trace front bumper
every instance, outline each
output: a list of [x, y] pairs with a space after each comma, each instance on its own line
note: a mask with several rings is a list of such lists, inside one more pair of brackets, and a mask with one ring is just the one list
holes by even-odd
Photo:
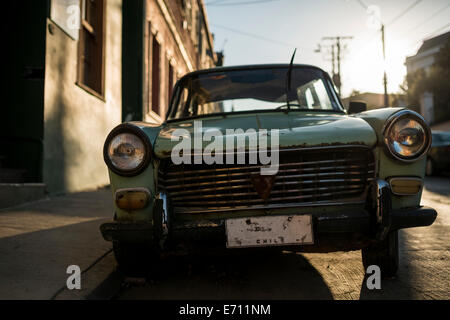
[[[365, 210], [350, 212], [339, 214], [313, 214], [313, 230], [316, 244], [309, 246], [301, 246], [303, 251], [321, 252], [357, 250], [363, 248], [370, 242], [377, 241], [378, 227], [370, 213]], [[200, 249], [206, 247], [225, 247], [226, 240], [225, 225], [225, 219], [218, 220], [179, 222], [172, 226], [169, 239], [176, 246], [181, 244], [186, 248], [193, 248]], [[105, 240], [110, 241], [118, 241], [130, 243], [156, 243], [161, 238], [151, 222], [110, 222], [102, 225], [100, 229]], [[406, 209], [383, 212], [390, 215], [388, 226], [383, 226], [386, 232], [407, 228], [429, 226], [435, 221], [437, 214], [434, 209], [426, 207]]]
[[433, 209], [428, 207], [421, 207], [417, 208], [398, 210], [392, 211], [391, 214], [392, 218], [390, 230], [396, 230], [408, 228], [421, 227], [429, 226], [433, 224], [437, 216], [437, 212]]
[[149, 243], [153, 242], [153, 223], [149, 222], [119, 222], [115, 221], [111, 222], [105, 223], [100, 226], [100, 230], [104, 239], [107, 241], [120, 241], [126, 243]]

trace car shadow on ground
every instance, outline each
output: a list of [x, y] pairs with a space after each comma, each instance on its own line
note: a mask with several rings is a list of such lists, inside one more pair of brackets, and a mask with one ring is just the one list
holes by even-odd
[[119, 295], [119, 299], [251, 299], [268, 299], [272, 300], [285, 299], [333, 299], [332, 294], [319, 272], [301, 255], [291, 254], [286, 254], [280, 251], [258, 252], [239, 251], [224, 255], [194, 254], [183, 256], [169, 256], [161, 260], [148, 278], [145, 285], [132, 288], [132, 290], [123, 290]]
[[[156, 263], [146, 278], [135, 279], [127, 278], [115, 270], [87, 299], [100, 299], [187, 300], [207, 299], [218, 300], [222, 299], [233, 300], [251, 299], [268, 300], [326, 300], [339, 299], [390, 300], [438, 299], [446, 296], [447, 286], [437, 286], [430, 282], [442, 280], [445, 285], [446, 272], [443, 267], [445, 260], [441, 261], [428, 271], [430, 256], [418, 247], [421, 235], [404, 230], [399, 233], [400, 257], [398, 277], [381, 280], [381, 290], [369, 290], [367, 286], [367, 277], [363, 276], [360, 261], [360, 251], [351, 253], [332, 253], [317, 257], [307, 256], [294, 252], [268, 251], [236, 251], [224, 254], [218, 252], [214, 255], [203, 253], [191, 254], [182, 256], [170, 255]], [[344, 291], [355, 291], [356, 295], [346, 295]], [[331, 267], [326, 269], [325, 263]]]
[[396, 277], [384, 279], [381, 280], [381, 289], [368, 289], [367, 282], [369, 275], [366, 274], [361, 285], [360, 300], [398, 300], [396, 299], [407, 300], [414, 299], [415, 296], [413, 291], [412, 284], [410, 283], [413, 276], [414, 265], [413, 264], [413, 258], [410, 253], [408, 244], [406, 240], [406, 236], [404, 232], [400, 230], [399, 235], [399, 248], [400, 252], [399, 261], [399, 269]]

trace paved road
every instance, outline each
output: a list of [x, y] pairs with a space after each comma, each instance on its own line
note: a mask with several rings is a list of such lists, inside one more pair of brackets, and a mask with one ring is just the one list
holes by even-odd
[[382, 281], [382, 290], [367, 290], [361, 259], [361, 251], [321, 254], [300, 254], [293, 252], [254, 255], [236, 254], [225, 257], [217, 257], [203, 256], [170, 258], [163, 261], [161, 269], [151, 282], [141, 286], [132, 286], [123, 288], [116, 297], [120, 299], [304, 299], [450, 299], [450, 178], [429, 178], [426, 182], [422, 204], [436, 208], [439, 214], [437, 221], [430, 227], [410, 229], [400, 231], [401, 252], [399, 274], [397, 278]]
[[[426, 182], [422, 204], [436, 208], [439, 214], [437, 221], [430, 227], [404, 230], [400, 232], [401, 260], [398, 278], [382, 281], [382, 290], [372, 291], [366, 289], [360, 251], [322, 254], [301, 254], [293, 252], [284, 252], [253, 254], [236, 253], [225, 256], [210, 256], [204, 255], [167, 257], [158, 265], [158, 269], [148, 281], [124, 279], [116, 272], [110, 243], [103, 241], [97, 227], [111, 215], [110, 190], [103, 190], [59, 197], [14, 208], [0, 211], [0, 299], [127, 299], [450, 299], [450, 256], [449, 252], [450, 236], [450, 178], [428, 178]], [[67, 276], [66, 269], [69, 264], [79, 264], [82, 271], [82, 291], [64, 289]]]
[[[100, 190], [93, 192], [85, 192], [46, 199], [8, 209], [0, 210], [0, 299], [49, 299], [57, 293], [65, 284], [67, 276], [66, 272], [68, 265], [78, 265], [82, 270], [86, 270], [100, 257], [110, 250], [111, 244], [104, 241], [99, 231], [100, 224], [110, 219], [113, 209], [111, 201], [111, 192], [107, 190]], [[90, 277], [98, 278], [103, 276], [102, 272], [97, 272]], [[112, 267], [107, 271], [111, 272]]]

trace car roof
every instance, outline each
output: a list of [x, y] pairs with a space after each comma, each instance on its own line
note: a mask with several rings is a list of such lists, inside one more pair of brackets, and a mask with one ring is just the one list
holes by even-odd
[[[290, 64], [256, 64], [254, 65], [246, 65], [228, 66], [224, 66], [198, 70], [185, 74], [180, 80], [187, 77], [214, 72], [229, 71], [245, 70], [260, 69], [284, 68], [288, 68]], [[293, 68], [311, 68], [316, 69], [322, 72], [326, 73], [324, 70], [316, 66], [304, 64], [293, 64]]]

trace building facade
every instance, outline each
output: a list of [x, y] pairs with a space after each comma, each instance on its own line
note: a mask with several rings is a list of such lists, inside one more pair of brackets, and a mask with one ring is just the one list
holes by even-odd
[[150, 122], [160, 122], [164, 120], [174, 83], [184, 74], [195, 70], [209, 68], [215, 66], [217, 58], [213, 50], [213, 40], [208, 28], [206, 13], [202, 0], [197, 1], [193, 0], [147, 0], [145, 4], [144, 37], [144, 69], [145, 73], [144, 82], [144, 120]]
[[135, 120], [159, 123], [164, 120], [173, 86], [180, 77], [187, 72], [215, 66], [217, 61], [203, 0], [27, 0], [7, 2], [8, 12], [21, 13], [3, 20], [4, 30], [16, 26], [5, 38], [10, 62], [6, 67], [8, 80], [0, 138], [0, 185], [34, 186], [47, 189], [50, 193], [73, 192], [100, 187], [109, 183], [107, 172], [102, 153], [103, 143], [110, 130], [121, 122]]
[[[144, 120], [150, 122], [159, 123], [164, 120], [173, 86], [178, 79], [187, 72], [208, 68], [218, 65], [218, 57], [213, 48], [213, 38], [209, 29], [207, 16], [203, 0], [137, 0], [124, 3], [124, 59], [124, 82], [123, 119], [127, 121], [134, 120]], [[132, 89], [127, 87], [139, 88], [139, 95]], [[131, 34], [128, 29], [136, 30], [136, 34]]]
[[[450, 32], [447, 32], [438, 36], [425, 40], [419, 49], [416, 55], [406, 58], [405, 64], [407, 69], [407, 74], [412, 74], [422, 69], [428, 75], [436, 60], [436, 56], [440, 50], [450, 38]], [[435, 119], [434, 118], [435, 108], [433, 94], [430, 92], [425, 92], [421, 95], [420, 102], [420, 112], [428, 123], [433, 123]]]
[[66, 6], [67, 2], [61, 4], [61, 19], [55, 11], [58, 1], [51, 1], [50, 16], [46, 21], [45, 75], [44, 98], [43, 175], [43, 180], [50, 192], [79, 191], [107, 184], [108, 177], [104, 169], [102, 154], [102, 141], [111, 129], [121, 121], [121, 115], [122, 29], [122, 0], [81, 1], [80, 12], [80, 27], [72, 37], [64, 24], [67, 19], [66, 11], [72, 4]]

